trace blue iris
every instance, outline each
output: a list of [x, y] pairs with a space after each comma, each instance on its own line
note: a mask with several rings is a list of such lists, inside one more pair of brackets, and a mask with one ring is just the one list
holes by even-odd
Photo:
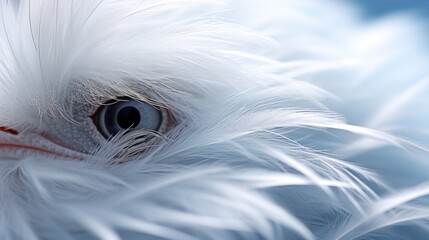
[[151, 105], [147, 103], [141, 102], [128, 98], [121, 98], [123, 99], [108, 102], [98, 110], [96, 116], [98, 130], [107, 138], [113, 136], [123, 131], [140, 130], [157, 131], [162, 123], [162, 116], [161, 112]]

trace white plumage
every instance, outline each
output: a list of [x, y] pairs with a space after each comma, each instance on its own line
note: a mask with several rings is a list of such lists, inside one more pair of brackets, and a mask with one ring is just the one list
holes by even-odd
[[[370, 22], [364, 22], [356, 9], [340, 1], [282, 0], [211, 1], [195, 0], [5, 0], [0, 2], [0, 163], [0, 239], [107, 239], [324, 239], [328, 240], [369, 239], [424, 239], [428, 236], [429, 194], [427, 151], [424, 147], [428, 142], [427, 121], [428, 55], [425, 48], [426, 36], [418, 19], [408, 15], [398, 15]], [[98, 111], [110, 100], [125, 97], [154, 106], [161, 111], [165, 126], [154, 131], [145, 129], [122, 132], [107, 140], [99, 131]]]

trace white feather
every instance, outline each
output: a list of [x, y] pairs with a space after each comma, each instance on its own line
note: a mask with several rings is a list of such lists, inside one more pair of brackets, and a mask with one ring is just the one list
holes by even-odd
[[376, 236], [385, 239], [424, 239], [429, 232], [427, 199], [428, 191], [427, 132], [421, 131], [429, 117], [423, 106], [427, 106], [427, 69], [428, 56], [422, 40], [426, 34], [417, 19], [407, 15], [400, 15], [372, 22], [364, 22], [356, 8], [339, 1], [239, 0], [218, 2], [199, 0], [22, 0], [0, 2], [0, 124], [25, 132], [64, 131], [51, 125], [80, 126], [75, 116], [78, 106], [96, 106], [111, 98], [128, 96], [169, 108], [176, 119], [176, 126], [153, 146], [144, 148], [135, 141], [137, 135], [120, 135], [93, 147], [91, 152], [79, 161], [32, 154], [18, 161], [2, 155], [0, 166], [0, 239], [321, 239], [361, 239]]

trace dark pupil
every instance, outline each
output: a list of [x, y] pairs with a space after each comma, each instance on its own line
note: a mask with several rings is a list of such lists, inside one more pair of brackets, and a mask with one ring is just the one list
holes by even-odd
[[134, 128], [139, 125], [141, 118], [139, 111], [134, 107], [132, 107], [128, 106], [130, 107], [125, 107], [119, 111], [118, 115], [117, 116], [117, 122], [120, 127], [124, 129], [133, 128]]

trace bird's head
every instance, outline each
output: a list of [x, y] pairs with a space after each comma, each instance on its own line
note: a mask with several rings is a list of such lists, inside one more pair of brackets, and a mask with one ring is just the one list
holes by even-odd
[[[313, 86], [281, 77], [279, 63], [259, 55], [269, 46], [276, 47], [272, 42], [242, 27], [216, 19], [216, 13], [201, 14], [203, 1], [102, 0], [44, 1], [0, 1], [0, 143], [1, 211], [8, 212], [0, 220], [0, 238], [47, 239], [57, 236], [95, 235], [105, 239], [117, 239], [122, 230], [176, 239], [193, 239], [187, 231], [214, 237], [208, 229], [232, 236], [238, 232], [259, 232], [268, 237], [275, 235], [274, 228], [267, 229], [273, 220], [287, 229], [290, 221], [298, 233], [311, 239], [311, 233], [296, 219], [266, 199], [257, 189], [264, 184], [249, 177], [254, 175], [275, 177], [265, 184], [274, 185], [289, 161], [301, 153], [302, 149], [291, 147], [287, 156], [285, 146], [299, 146], [283, 137], [286, 128], [303, 125], [317, 127], [317, 119], [337, 120], [312, 111], [297, 111], [292, 108], [294, 102], [311, 102], [323, 92]], [[313, 175], [299, 164], [293, 167]], [[298, 177], [297, 182], [310, 183]], [[188, 219], [185, 223], [172, 219]], [[314, 153], [308, 152], [309, 160]]]

